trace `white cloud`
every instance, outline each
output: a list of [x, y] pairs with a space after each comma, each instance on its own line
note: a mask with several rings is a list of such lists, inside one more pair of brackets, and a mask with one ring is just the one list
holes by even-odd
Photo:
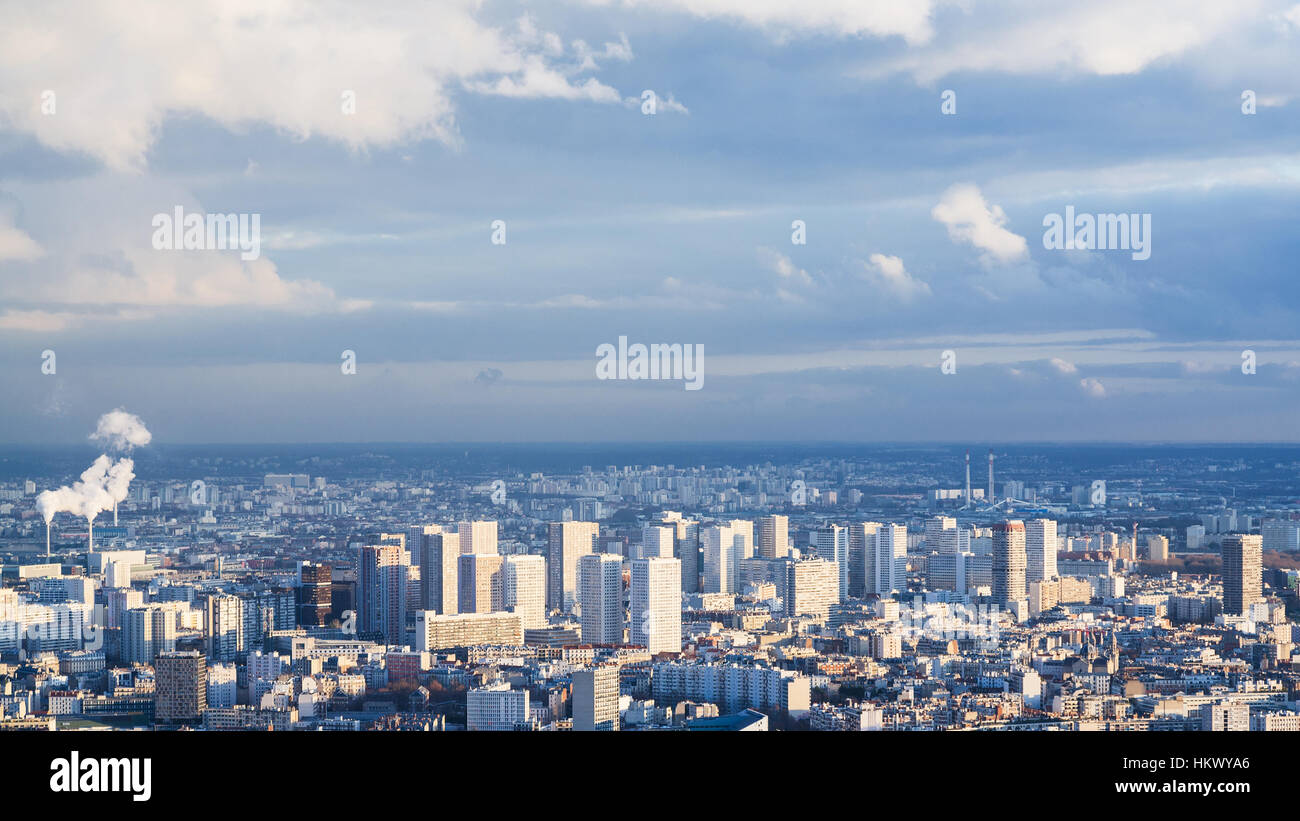
[[[557, 35], [540, 31], [525, 17], [510, 31], [479, 22], [479, 4], [473, 0], [413, 0], [375, 8], [341, 2], [206, 0], [161, 4], [123, 1], [81, 3], [74, 14], [56, 4], [32, 4], [19, 13], [6, 11], [0, 41], [0, 119], [57, 150], [84, 152], [117, 169], [140, 169], [166, 118], [174, 114], [205, 116], [234, 131], [263, 123], [301, 140], [318, 135], [358, 149], [425, 139], [458, 142], [453, 96], [460, 89], [499, 95], [618, 103], [620, 93], [594, 79], [573, 77], [597, 65], [597, 59], [627, 59], [631, 51], [625, 40], [607, 45], [598, 55], [584, 44], [566, 52]], [[42, 113], [42, 93], [54, 91], [55, 114]], [[355, 114], [343, 113], [343, 91], [355, 93]]]
[[1092, 398], [1106, 398], [1107, 392], [1103, 384], [1096, 378], [1089, 377], [1081, 379], [1079, 383], [1080, 387], [1086, 395]]
[[1054, 357], [1049, 360], [1049, 364], [1059, 373], [1063, 375], [1068, 375], [1077, 373], [1077, 367], [1072, 363], [1058, 357]]
[[0, 214], [0, 262], [11, 261], [27, 261], [36, 259], [42, 256], [44, 252], [40, 245], [24, 232], [11, 224], [7, 224], [4, 216]]
[[[931, 0], [909, 0], [905, 2], [865, 2], [861, 0], [806, 0], [797, 4], [779, 0], [623, 0], [623, 5], [638, 5], [658, 11], [669, 9], [687, 13], [703, 19], [720, 19], [739, 22], [761, 28], [781, 41], [793, 34], [830, 34], [844, 36], [902, 37], [909, 42], [923, 42], [931, 36]], [[611, 5], [613, 0], [587, 0], [594, 5]]]
[[950, 238], [970, 244], [982, 251], [985, 262], [1009, 263], [1025, 257], [1028, 253], [1026, 239], [1006, 229], [1007, 217], [1000, 206], [988, 204], [978, 188], [972, 184], [956, 184], [947, 189], [931, 212], [933, 218], [946, 226]]
[[767, 268], [775, 273], [785, 282], [805, 286], [812, 286], [814, 282], [813, 278], [807, 271], [796, 266], [790, 258], [779, 252], [768, 248], [760, 248], [758, 251], [760, 260]]
[[877, 253], [870, 256], [863, 275], [868, 281], [905, 302], [920, 296], [931, 296], [931, 289], [927, 283], [915, 277], [907, 271], [901, 258]]

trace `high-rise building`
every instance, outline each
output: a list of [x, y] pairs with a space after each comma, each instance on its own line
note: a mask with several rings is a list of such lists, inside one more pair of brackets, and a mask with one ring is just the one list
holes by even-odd
[[683, 592], [688, 593], [700, 592], [702, 588], [703, 558], [700, 546], [700, 527], [697, 521], [683, 518], [680, 512], [672, 511], [663, 511], [661, 520], [662, 524], [673, 528], [675, 533], [674, 556], [682, 561], [682, 574]]
[[1261, 527], [1262, 546], [1264, 551], [1293, 552], [1300, 550], [1300, 521], [1285, 519], [1270, 519], [1263, 520]]
[[1031, 520], [1025, 523], [1026, 574], [1026, 582], [1042, 581], [1057, 578], [1058, 574], [1057, 563], [1058, 544], [1057, 521], [1040, 518]]
[[1154, 534], [1147, 536], [1147, 556], [1150, 561], [1167, 561], [1169, 557], [1169, 545], [1168, 538], [1162, 535]]
[[1027, 564], [1025, 526], [1019, 519], [993, 524], [993, 578], [992, 593], [996, 604], [1004, 606], [1027, 600], [1026, 569]]
[[460, 547], [458, 533], [434, 533], [423, 536], [421, 580], [422, 590], [422, 609], [431, 610], [444, 615], [457, 613], [459, 604], [459, 586], [458, 582]]
[[207, 677], [205, 656], [196, 651], [171, 651], [162, 653], [154, 660], [155, 676], [155, 721], [161, 724], [199, 721], [206, 706]]
[[830, 524], [812, 532], [812, 545], [817, 556], [826, 561], [835, 563], [839, 575], [836, 601], [842, 601], [848, 598], [849, 578], [848, 542], [848, 529], [838, 525]]
[[569, 611], [578, 600], [578, 563], [581, 557], [593, 553], [599, 533], [599, 524], [595, 522], [568, 521], [550, 523], [548, 530], [548, 582], [547, 605], [552, 610]]
[[630, 609], [630, 644], [646, 647], [651, 654], [664, 652], [679, 653], [682, 646], [681, 592], [681, 562], [672, 557], [652, 557], [633, 560], [631, 570]]
[[460, 549], [462, 554], [498, 554], [498, 524], [494, 519], [485, 521], [463, 521], [458, 524], [457, 531]]
[[644, 526], [642, 533], [642, 543], [638, 558], [663, 557], [670, 558], [674, 557], [675, 537], [674, 529], [665, 525], [651, 524]]
[[782, 515], [772, 515], [761, 517], [758, 521], [758, 531], [755, 548], [755, 555], [761, 558], [783, 558], [787, 555], [789, 547], [789, 535], [788, 516]]
[[829, 616], [831, 606], [841, 601], [839, 593], [842, 578], [838, 563], [820, 558], [812, 558], [785, 564], [787, 577], [783, 602], [785, 616], [807, 616], [822, 618]]
[[704, 572], [702, 580], [702, 592], [732, 593], [739, 591], [739, 571], [741, 561], [753, 556], [752, 521], [734, 520], [725, 524], [711, 526], [702, 530], [700, 539], [704, 562]]
[[1249, 613], [1251, 605], [1262, 600], [1262, 535], [1228, 534], [1222, 540], [1224, 614], [1245, 615]]
[[519, 614], [523, 629], [541, 628], [547, 626], [546, 607], [546, 574], [545, 559], [538, 555], [510, 555], [505, 558], [505, 610]]
[[523, 644], [523, 634], [519, 615], [515, 613], [461, 614], [440, 615], [431, 610], [420, 610], [415, 615], [416, 623], [414, 645], [416, 650], [422, 652], [486, 644], [494, 644], [516, 646]]
[[159, 654], [175, 650], [176, 636], [176, 616], [174, 611], [158, 604], [152, 604], [141, 607], [128, 609], [122, 615], [121, 657], [124, 662], [151, 665]]
[[427, 541], [426, 537], [443, 532], [443, 526], [436, 524], [416, 525], [409, 527], [406, 533], [406, 547], [410, 557], [410, 563], [413, 568], [423, 568], [423, 551]]
[[357, 584], [358, 598], [358, 628], [360, 632], [381, 634], [388, 643], [404, 644], [407, 575], [403, 548], [396, 544], [362, 545], [358, 550]]
[[305, 626], [322, 626], [328, 624], [332, 605], [332, 569], [330, 565], [308, 562], [304, 562], [300, 569], [300, 582], [298, 598], [299, 611], [298, 615], [299, 623]]
[[207, 634], [208, 657], [217, 662], [232, 662], [245, 652], [244, 617], [244, 600], [236, 596], [216, 594], [208, 597], [205, 610], [205, 627]]
[[624, 613], [622, 601], [622, 557], [612, 554], [588, 554], [578, 560], [579, 592], [581, 611], [581, 635], [583, 643], [600, 644], [621, 644], [623, 639]]
[[869, 575], [866, 593], [882, 596], [889, 596], [893, 591], [907, 591], [906, 553], [907, 543], [907, 531], [905, 525], [887, 524], [879, 527], [875, 535], [875, 548], [871, 555], [867, 570]]
[[459, 613], [489, 613], [505, 611], [505, 584], [504, 557], [499, 554], [462, 554], [459, 558]]
[[572, 676], [573, 730], [578, 731], [616, 731], [620, 729], [619, 697], [619, 669], [615, 666], [610, 665], [575, 671]]
[[1202, 547], [1205, 541], [1206, 529], [1203, 525], [1193, 525], [1187, 527], [1185, 532], [1186, 550], [1190, 552], [1199, 551]]
[[527, 689], [512, 689], [508, 683], [502, 682], [469, 690], [467, 694], [467, 731], [511, 731], [530, 725], [529, 693]]
[[867, 567], [874, 567], [874, 555], [877, 532], [881, 524], [877, 522], [858, 522], [848, 525], [849, 538], [848, 552], [849, 560], [849, 595], [859, 598], [865, 596], [871, 583]]

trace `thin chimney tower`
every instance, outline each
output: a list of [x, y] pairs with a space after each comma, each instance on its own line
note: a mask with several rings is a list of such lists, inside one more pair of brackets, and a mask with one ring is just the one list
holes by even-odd
[[994, 487], [994, 455], [991, 448], [988, 453], [988, 504], [993, 504], [995, 500]]
[[970, 507], [972, 501], [970, 467], [970, 454], [968, 449], [965, 454], [965, 506]]

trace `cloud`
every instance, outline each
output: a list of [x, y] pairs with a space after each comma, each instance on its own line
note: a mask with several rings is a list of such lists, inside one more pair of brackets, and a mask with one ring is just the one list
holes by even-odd
[[[777, 0], [623, 0], [624, 5], [638, 5], [658, 11], [673, 10], [704, 19], [718, 19], [738, 22], [760, 28], [782, 41], [793, 34], [828, 34], [850, 37], [868, 36], [881, 37], [899, 36], [910, 42], [925, 42], [932, 33], [930, 24], [931, 0], [910, 0], [906, 2], [863, 2], [859, 0], [814, 0], [798, 3], [784, 3]], [[593, 5], [610, 6], [613, 0], [587, 0]]]
[[1089, 377], [1081, 379], [1079, 383], [1080, 387], [1086, 395], [1092, 398], [1106, 398], [1107, 392], [1103, 384], [1096, 378]]
[[916, 278], [906, 270], [902, 258], [875, 253], [869, 257], [869, 264], [865, 266], [864, 278], [873, 284], [905, 302], [920, 296], [928, 296], [932, 293], [929, 284]]
[[924, 85], [958, 72], [995, 72], [1019, 74], [1040, 74], [1053, 71], [1107, 76], [1132, 74], [1247, 31], [1265, 10], [1278, 4], [1267, 0], [1245, 0], [1231, 5], [1210, 0], [1180, 3], [1177, 18], [1169, 17], [1167, 4], [1156, 0], [1100, 0], [1075, 6], [1037, 3], [1032, 0], [1015, 0], [998, 4], [980, 4], [960, 16], [954, 15], [929, 41], [900, 55], [873, 62], [862, 72], [870, 77], [909, 72]]
[[476, 376], [474, 381], [479, 384], [486, 385], [492, 385], [499, 381], [503, 376], [503, 371], [497, 368], [487, 368], [479, 371]]
[[0, 214], [0, 262], [13, 261], [27, 261], [39, 258], [44, 254], [44, 249], [29, 236], [25, 232], [9, 223], [4, 216]]
[[763, 247], [758, 249], [759, 258], [762, 264], [781, 278], [784, 283], [806, 286], [812, 286], [814, 282], [813, 278], [807, 271], [796, 266], [789, 257], [772, 249]]
[[931, 212], [933, 218], [946, 226], [950, 238], [957, 241], [969, 243], [983, 252], [982, 259], [987, 263], [1009, 263], [1028, 256], [1027, 239], [1006, 229], [1007, 217], [1000, 206], [988, 204], [976, 185], [970, 184], [957, 184], [948, 188]]
[[1069, 375], [1077, 373], [1077, 367], [1072, 363], [1060, 358], [1054, 357], [1049, 360], [1049, 364], [1059, 373], [1063, 375]]
[[[161, 4], [123, 1], [83, 3], [73, 15], [55, 5], [33, 5], [19, 14], [9, 11], [0, 33], [0, 119], [56, 150], [87, 153], [115, 169], [141, 169], [166, 120], [173, 115], [201, 115], [235, 132], [263, 124], [301, 140], [318, 135], [358, 150], [432, 138], [454, 146], [458, 141], [454, 97], [459, 90], [513, 97], [619, 102], [620, 93], [594, 79], [574, 76], [597, 66], [599, 59], [630, 59], [627, 41], [607, 44], [598, 55], [584, 44], [566, 51], [556, 35], [540, 31], [525, 17], [511, 30], [480, 23], [481, 5], [473, 0], [412, 1], [385, 5], [381, 12], [340, 2], [208, 0]], [[54, 114], [42, 113], [43, 93], [53, 91]], [[355, 94], [354, 114], [344, 111], [344, 92]]]

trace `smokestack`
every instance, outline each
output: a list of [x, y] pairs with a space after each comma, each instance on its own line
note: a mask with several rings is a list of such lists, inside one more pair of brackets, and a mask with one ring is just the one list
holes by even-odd
[[93, 553], [93, 518], [87, 518], [88, 526], [88, 549], [89, 553]]
[[991, 448], [988, 454], [988, 500], [989, 504], [993, 504], [995, 499], [994, 490], [994, 456]]
[[118, 527], [118, 510], [117, 508], [118, 504], [115, 499], [113, 506], [113, 523], [114, 527]]
[[51, 554], [51, 542], [50, 525], [50, 521], [47, 521], [47, 545], [46, 558], [48, 559]]
[[965, 454], [965, 503], [968, 508], [971, 504], [971, 487], [970, 464], [970, 454], [968, 449]]

